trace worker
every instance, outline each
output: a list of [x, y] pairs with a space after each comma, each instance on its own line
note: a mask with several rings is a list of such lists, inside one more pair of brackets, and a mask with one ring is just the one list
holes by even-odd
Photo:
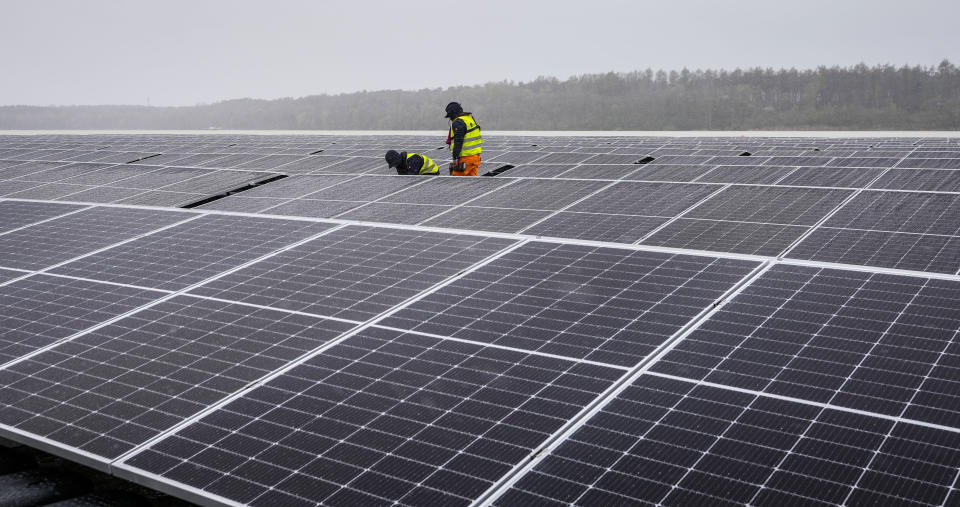
[[439, 173], [437, 164], [430, 158], [420, 154], [404, 152], [398, 152], [394, 150], [389, 150], [385, 155], [385, 160], [390, 168], [395, 168], [398, 175], [438, 175]]
[[446, 107], [446, 116], [451, 122], [446, 142], [449, 146], [452, 158], [449, 168], [452, 176], [477, 176], [481, 158], [482, 140], [480, 128], [472, 116], [472, 113], [464, 112], [460, 104], [456, 102], [450, 102]]

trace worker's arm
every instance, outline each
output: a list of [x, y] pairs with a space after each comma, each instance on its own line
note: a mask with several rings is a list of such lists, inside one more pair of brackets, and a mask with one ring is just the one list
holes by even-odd
[[452, 157], [454, 160], [459, 159], [467, 129], [464, 120], [458, 119], [452, 123], [453, 135], [453, 140]]
[[424, 163], [424, 159], [419, 155], [414, 155], [407, 160], [407, 172], [404, 174], [413, 175], [419, 175]]

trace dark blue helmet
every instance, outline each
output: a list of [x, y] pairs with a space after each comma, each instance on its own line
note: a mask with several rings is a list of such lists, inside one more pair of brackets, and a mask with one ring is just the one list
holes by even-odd
[[390, 168], [396, 168], [401, 164], [402, 160], [400, 153], [394, 150], [389, 150], [385, 155], [385, 160]]
[[445, 111], [446, 113], [445, 118], [449, 118], [451, 119], [455, 118], [463, 113], [463, 109], [461, 105], [457, 102], [451, 102], [446, 106]]

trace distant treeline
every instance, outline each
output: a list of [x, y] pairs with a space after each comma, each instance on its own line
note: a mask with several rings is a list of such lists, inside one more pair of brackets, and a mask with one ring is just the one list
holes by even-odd
[[783, 69], [646, 71], [582, 75], [563, 81], [545, 76], [530, 82], [495, 82], [482, 85], [412, 91], [380, 91], [269, 100], [240, 99], [187, 107], [99, 106], [36, 107], [30, 106], [0, 106], [0, 129], [254, 129], [391, 130], [436, 129], [444, 124], [443, 107], [451, 100], [461, 101], [467, 111], [473, 111], [483, 128], [497, 130], [708, 130], [835, 129], [960, 130], [960, 70], [946, 59], [936, 67], [879, 65], [872, 67], [862, 64], [851, 67], [820, 67], [814, 70]]

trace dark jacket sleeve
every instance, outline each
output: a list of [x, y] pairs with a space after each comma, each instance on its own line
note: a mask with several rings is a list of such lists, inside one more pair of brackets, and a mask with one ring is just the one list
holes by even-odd
[[419, 155], [414, 155], [407, 160], [407, 170], [406, 174], [413, 175], [419, 175], [424, 163], [424, 159]]
[[460, 157], [460, 155], [464, 141], [465, 135], [467, 130], [465, 122], [461, 119], [457, 119], [452, 123], [453, 135], [453, 141], [452, 157], [455, 159]]

